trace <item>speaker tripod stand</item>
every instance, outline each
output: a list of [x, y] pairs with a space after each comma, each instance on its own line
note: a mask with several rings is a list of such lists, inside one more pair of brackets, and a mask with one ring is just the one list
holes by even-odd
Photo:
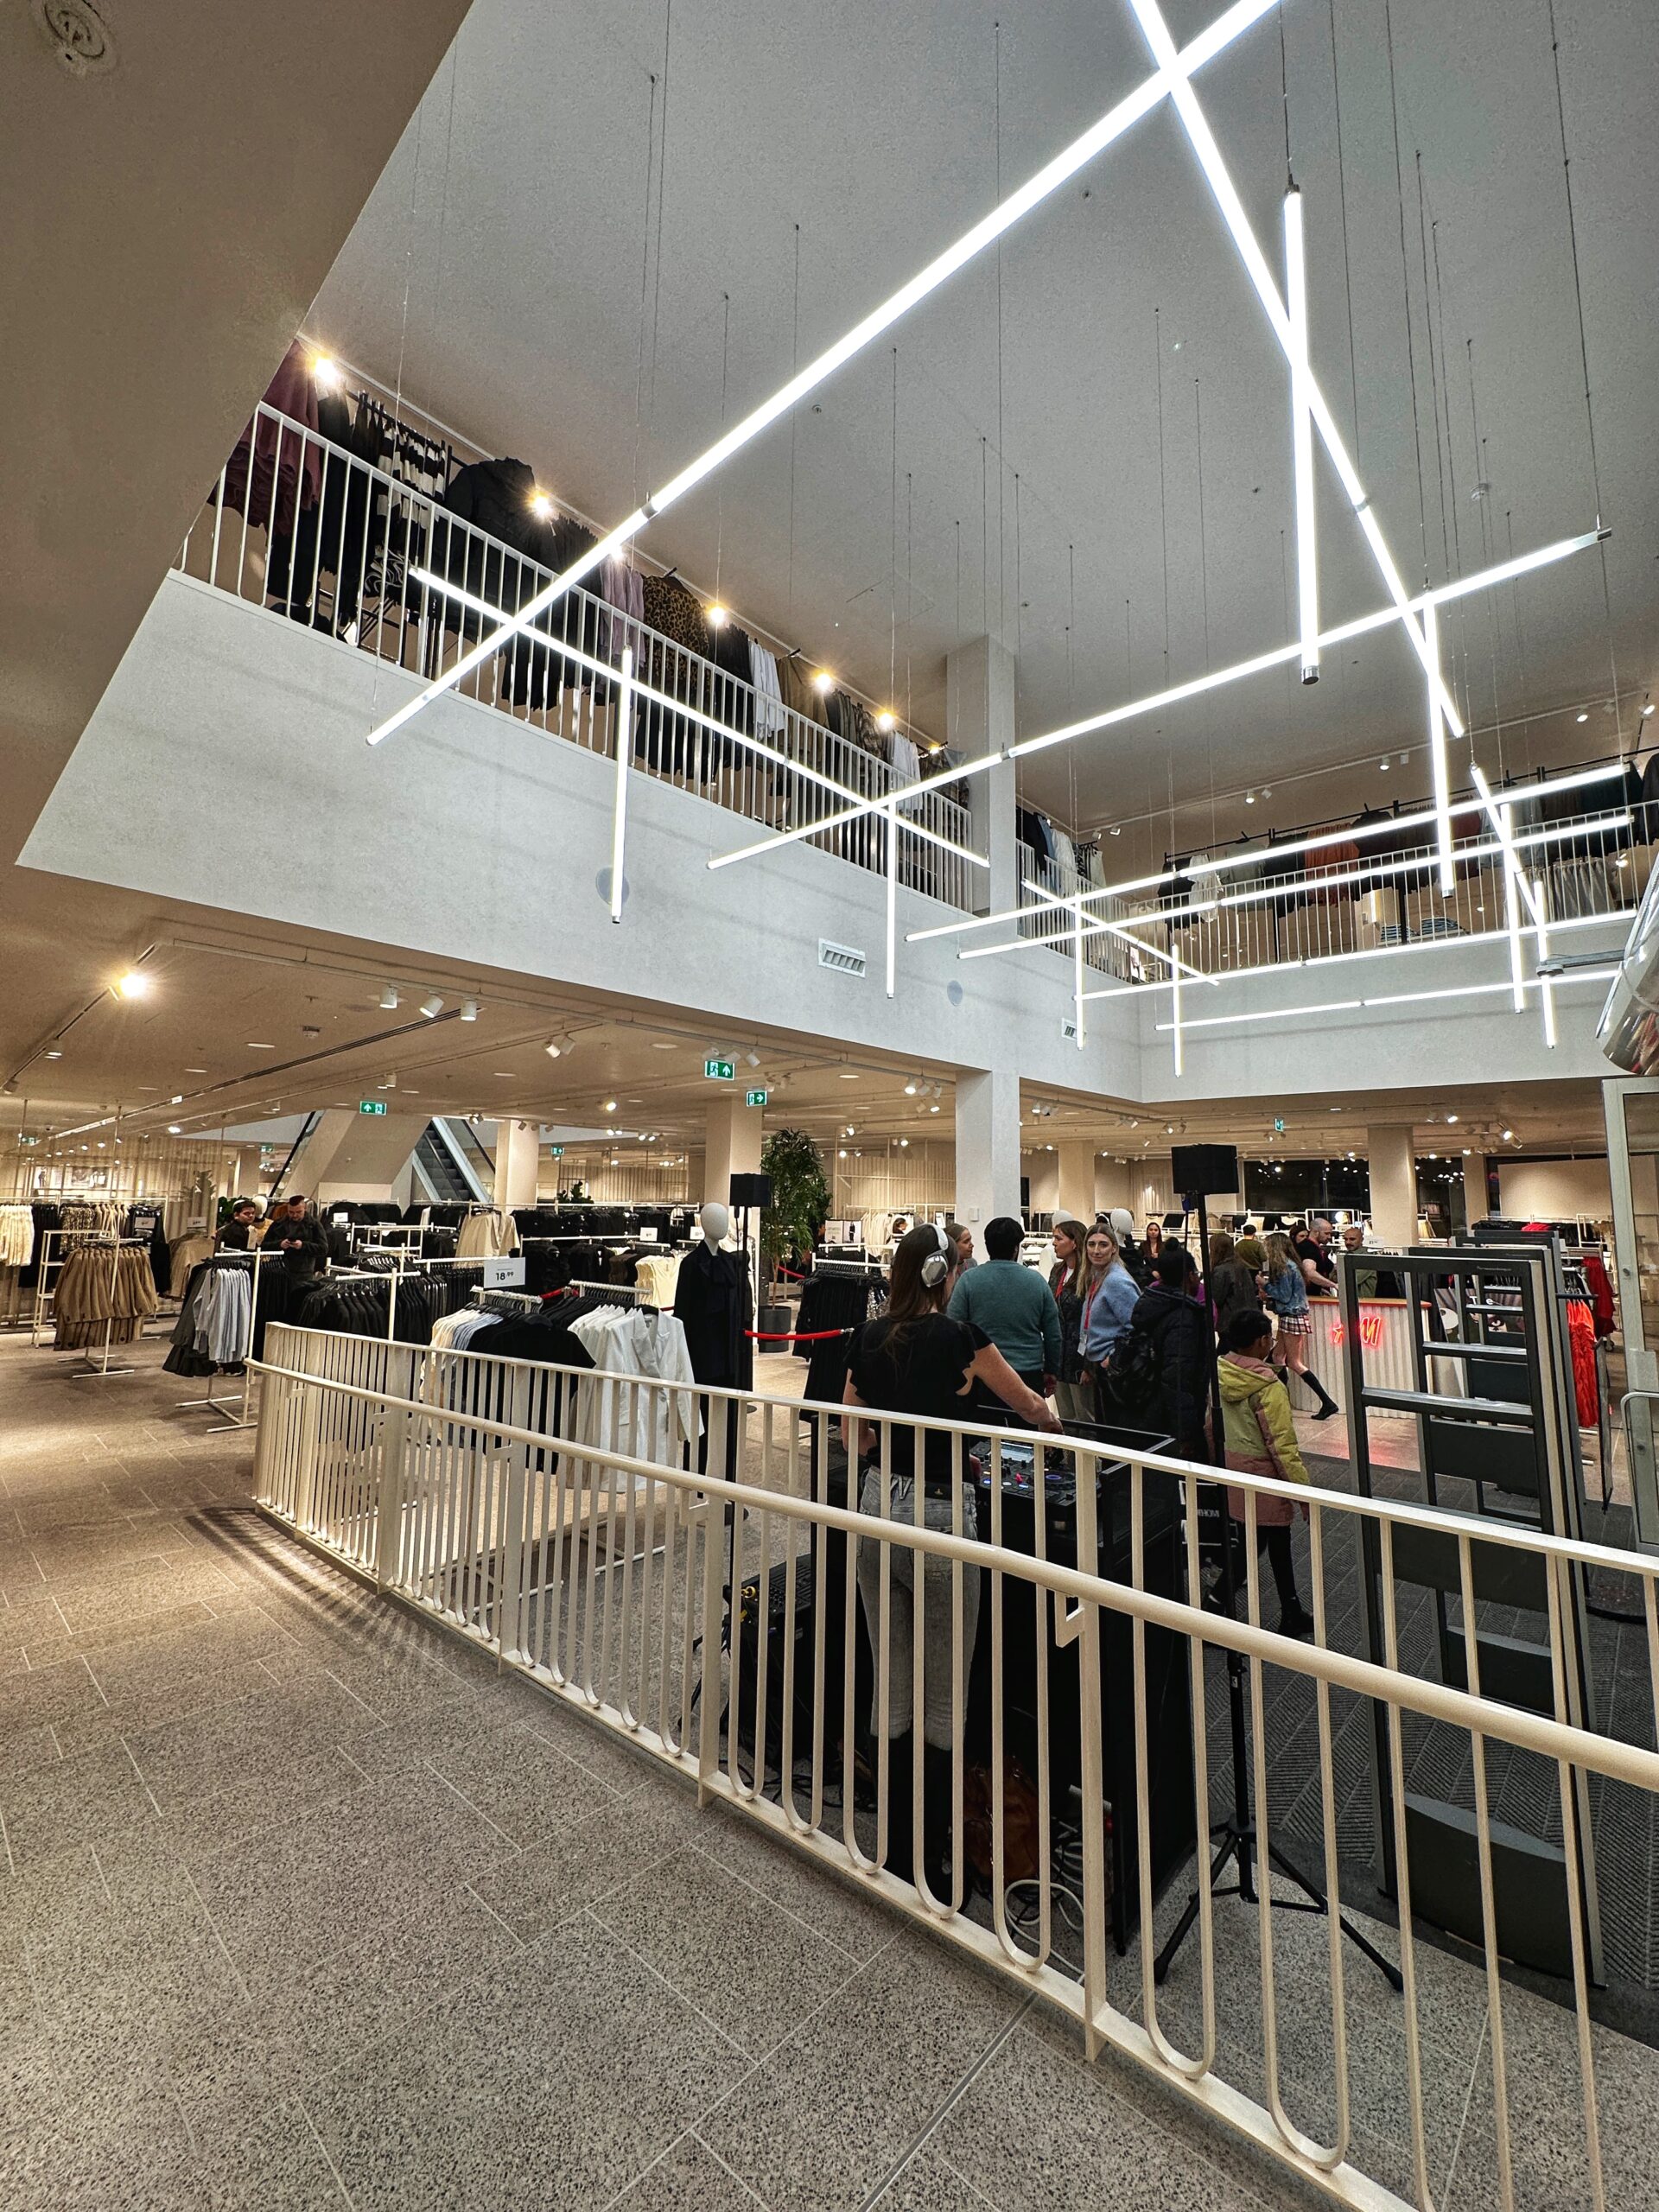
[[[1236, 1896], [1246, 1904], [1257, 1904], [1256, 1870], [1265, 1857], [1268, 1904], [1274, 1909], [1329, 1916], [1331, 1900], [1279, 1847], [1269, 1842], [1263, 1853], [1250, 1808], [1244, 1705], [1244, 1656], [1230, 1649], [1226, 1653], [1234, 1807], [1221, 1827], [1221, 1840], [1210, 1868], [1211, 1896]], [[1216, 1548], [1221, 1571], [1205, 1608], [1236, 1620], [1238, 1582], [1224, 1487], [1216, 1484], [1210, 1512], [1220, 1531]], [[1154, 1958], [1154, 1980], [1160, 1985], [1200, 1911], [1202, 1891], [1195, 1889], [1173, 1929]], [[1403, 1986], [1402, 1975], [1342, 1913], [1338, 1915], [1340, 1929], [1398, 1993]], [[1184, 1197], [1184, 1208], [1198, 1213], [1203, 1275], [1207, 1293], [1211, 1270], [1205, 1193], [1201, 1191]], [[1224, 1459], [1224, 1419], [1215, 1354], [1211, 1352], [1210, 1378], [1215, 1449]], [[1293, 1899], [1272, 1894], [1271, 1877], [1275, 1872], [1303, 1892]], [[1218, 1890], [1217, 1882], [1230, 1866], [1236, 1870], [1236, 1881]], [[1200, 1527], [1207, 1513], [1201, 1491], [1199, 1510]]]

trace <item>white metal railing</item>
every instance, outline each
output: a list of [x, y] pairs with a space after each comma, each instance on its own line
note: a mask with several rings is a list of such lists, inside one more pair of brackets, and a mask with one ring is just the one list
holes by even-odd
[[[1110, 2044], [1344, 2205], [1434, 2207], [1443, 2164], [1441, 2073], [1452, 2044], [1467, 2061], [1451, 2078], [1454, 2139], [1486, 2143], [1493, 2202], [1608, 2203], [1603, 2167], [1589, 1990], [1596, 1950], [1585, 1783], [1618, 1789], [1643, 1830], [1659, 1774], [1651, 1732], [1659, 1695], [1659, 1560], [1548, 1537], [1515, 1524], [1232, 1474], [1244, 1561], [1256, 1560], [1257, 1519], [1291, 1498], [1307, 1510], [1313, 1639], [1302, 1643], [1266, 1630], [1254, 1570], [1243, 1619], [1217, 1607], [1205, 1523], [1214, 1471], [1123, 1448], [858, 1412], [862, 1478], [849, 1490], [837, 1408], [272, 1326], [264, 1364], [255, 1497], [279, 1520], [467, 1636], [821, 1861], [850, 1876], [1082, 2021], [1091, 2055]], [[1260, 1865], [1283, 1839], [1273, 1796], [1265, 1688], [1282, 1676], [1306, 1694], [1327, 1941], [1294, 1946], [1262, 1880], [1249, 1908], [1224, 1913], [1208, 1858], [1225, 1751], [1205, 1696], [1229, 1654], [1241, 1662], [1252, 1746], [1230, 1787], [1253, 1822]], [[1563, 2009], [1539, 2003], [1505, 1976], [1486, 1772], [1494, 1753], [1527, 1758], [1552, 1786], [1571, 1937]], [[1421, 1948], [1411, 1920], [1414, 1863], [1406, 1729], [1446, 1731], [1471, 1759], [1480, 1931], [1471, 1965]], [[1398, 1869], [1397, 1998], [1344, 1939], [1357, 1882], [1339, 1853], [1336, 1705], [1357, 1699], [1382, 1717], [1393, 1763], [1377, 1805]], [[1574, 1580], [1592, 1566], [1631, 1577], [1649, 1662], [1620, 1687], [1630, 1743], [1576, 1724], [1564, 1639]], [[1524, 1567], [1547, 1594], [1553, 1711], [1529, 1710], [1480, 1693], [1492, 1563]], [[1536, 2068], [1541, 2032], [1557, 2032], [1560, 2068], [1578, 2069], [1576, 2164], [1557, 2125], [1542, 2143], [1507, 2088], [1505, 2024], [1517, 2023]], [[1415, 1576], [1395, 1558], [1439, 1544], [1469, 1689], [1432, 1679], [1411, 1648]], [[1376, 1559], [1379, 1656], [1340, 1646], [1330, 1605], [1360, 1550]], [[1140, 1929], [1191, 1883], [1195, 1938], [1166, 1985]], [[1377, 2097], [1406, 2107], [1404, 2168], [1382, 2172]], [[1165, 1864], [1172, 1806], [1190, 1774], [1192, 1847]], [[908, 1464], [943, 1455], [936, 1499], [903, 1487]], [[1303, 2068], [1310, 2027], [1329, 2077], [1310, 2092]], [[968, 1870], [982, 1850], [987, 1897], [973, 1895]], [[970, 1770], [983, 1761], [985, 1804], [970, 1802]], [[1021, 1834], [1014, 1812], [1028, 1793], [1035, 1818]], [[1261, 2032], [1236, 2049], [1241, 2012]]]
[[[285, 613], [426, 678], [437, 674], [478, 638], [485, 618], [423, 575], [505, 609], [520, 607], [553, 578], [551, 572], [451, 514], [440, 503], [260, 403], [254, 421], [264, 458], [258, 473], [224, 471], [181, 546], [177, 568], [241, 600]], [[791, 828], [847, 803], [813, 779], [829, 778], [860, 799], [879, 796], [899, 782], [892, 766], [624, 613], [586, 588], [573, 588], [537, 625], [548, 642], [518, 638], [461, 682], [456, 690], [599, 753], [614, 757], [616, 668], [631, 646], [639, 678], [690, 711], [635, 699], [629, 746], [634, 766], [771, 828]], [[906, 836], [898, 856], [899, 881], [958, 908], [971, 908], [970, 862], [938, 845]], [[860, 868], [886, 872], [886, 825], [869, 815], [809, 841]], [[969, 812], [939, 791], [906, 804], [906, 817], [959, 846], [969, 844]], [[298, 499], [308, 475], [318, 486], [312, 505]], [[282, 497], [284, 479], [295, 488], [291, 506]]]
[[[1198, 859], [1159, 897], [1093, 898], [1084, 911], [1088, 919], [1117, 925], [1128, 936], [1099, 932], [1084, 939], [1088, 964], [1123, 982], [1157, 982], [1167, 977], [1166, 950], [1205, 974], [1238, 975], [1388, 949], [1504, 934], [1508, 913], [1502, 849], [1484, 825], [1466, 830], [1455, 842], [1457, 872], [1452, 893], [1443, 898], [1437, 885], [1438, 848], [1431, 842], [1396, 846], [1369, 841], [1334, 859], [1298, 857], [1274, 869], [1271, 848], [1263, 848], [1260, 871], [1213, 872]], [[1652, 868], [1644, 823], [1618, 809], [1591, 810], [1542, 828], [1528, 823], [1523, 792], [1515, 794], [1516, 845], [1528, 872], [1539, 886], [1546, 922], [1554, 928], [1634, 912]], [[1032, 899], [1019, 924], [1019, 934], [1071, 957], [1073, 939], [1068, 919]], [[1091, 887], [1021, 847], [1024, 880], [1063, 899]]]

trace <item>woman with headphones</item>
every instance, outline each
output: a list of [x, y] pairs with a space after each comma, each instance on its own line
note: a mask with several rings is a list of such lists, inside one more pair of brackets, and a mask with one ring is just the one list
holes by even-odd
[[[917, 1419], [971, 1421], [970, 1395], [977, 1381], [1034, 1428], [1058, 1434], [1061, 1422], [1045, 1400], [1023, 1382], [982, 1330], [942, 1312], [957, 1257], [944, 1231], [923, 1223], [900, 1239], [891, 1268], [887, 1310], [855, 1334], [843, 1399], [848, 1408]], [[925, 1864], [935, 1896], [950, 1896], [953, 1714], [951, 1572], [949, 1561], [923, 1561], [920, 1631], [923, 1649], [924, 1834]], [[889, 1551], [887, 1708], [885, 1718], [890, 1744], [887, 1867], [903, 1878], [913, 1879], [913, 1639], [916, 1633], [916, 1552], [894, 1545]], [[890, 1424], [889, 1480], [884, 1483], [879, 1427], [852, 1412], [842, 1423], [848, 1456], [865, 1463], [859, 1506], [865, 1514], [916, 1523], [917, 1432], [900, 1418]], [[923, 1452], [923, 1524], [933, 1529], [977, 1536], [976, 1496], [963, 1440], [960, 1482], [952, 1478], [953, 1440], [949, 1432], [927, 1431]], [[881, 1546], [865, 1541], [858, 1546], [857, 1580], [873, 1651], [880, 1649]], [[969, 1667], [976, 1634], [980, 1576], [969, 1569], [963, 1577], [963, 1666]], [[884, 1717], [878, 1709], [871, 1723], [879, 1734]]]

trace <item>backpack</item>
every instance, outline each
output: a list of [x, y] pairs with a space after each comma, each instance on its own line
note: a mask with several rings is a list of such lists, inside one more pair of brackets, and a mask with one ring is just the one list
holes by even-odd
[[1160, 1362], [1156, 1345], [1144, 1329], [1130, 1326], [1119, 1336], [1112, 1348], [1109, 1362], [1103, 1373], [1102, 1381], [1106, 1397], [1123, 1412], [1136, 1413], [1145, 1408], [1156, 1395], [1160, 1379]]

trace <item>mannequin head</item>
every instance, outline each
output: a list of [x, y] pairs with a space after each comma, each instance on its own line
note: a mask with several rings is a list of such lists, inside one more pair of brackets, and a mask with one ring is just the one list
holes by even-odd
[[711, 1248], [718, 1249], [728, 1235], [730, 1229], [730, 1215], [727, 1205], [715, 1201], [708, 1201], [701, 1207], [699, 1217], [705, 1240]]

